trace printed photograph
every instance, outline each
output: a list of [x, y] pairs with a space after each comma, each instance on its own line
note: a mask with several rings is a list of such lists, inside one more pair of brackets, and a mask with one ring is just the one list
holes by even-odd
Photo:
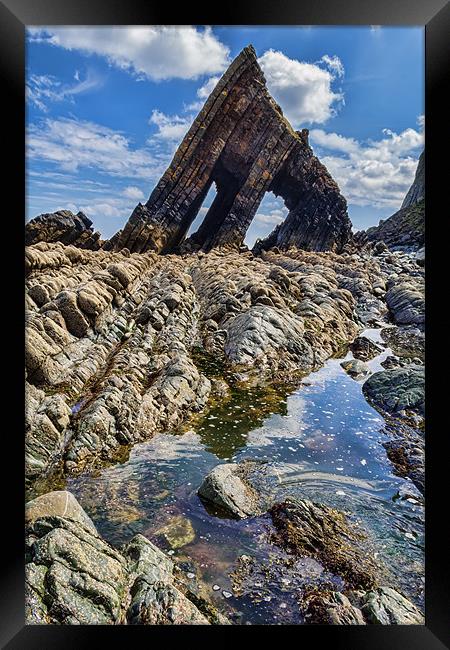
[[424, 625], [425, 411], [425, 162], [424, 27], [353, 26], [122, 26], [28, 26], [26, 32], [25, 403], [25, 534], [26, 624], [38, 625]]

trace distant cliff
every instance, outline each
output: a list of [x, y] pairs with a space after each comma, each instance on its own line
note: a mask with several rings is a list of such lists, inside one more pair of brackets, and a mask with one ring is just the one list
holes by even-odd
[[425, 153], [424, 150], [419, 159], [414, 181], [407, 193], [400, 209], [386, 220], [381, 220], [378, 225], [368, 229], [365, 233], [369, 241], [383, 241], [390, 247], [406, 246], [417, 248], [424, 246], [425, 240]]

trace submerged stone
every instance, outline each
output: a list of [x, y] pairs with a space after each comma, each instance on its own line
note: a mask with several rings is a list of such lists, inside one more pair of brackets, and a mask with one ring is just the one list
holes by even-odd
[[187, 545], [195, 540], [195, 532], [190, 520], [182, 515], [176, 515], [164, 526], [155, 531], [154, 535], [163, 537], [171, 547], [173, 549], [177, 549]]

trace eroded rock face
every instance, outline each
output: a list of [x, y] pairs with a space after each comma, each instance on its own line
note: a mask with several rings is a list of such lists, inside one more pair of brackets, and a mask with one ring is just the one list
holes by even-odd
[[369, 591], [350, 592], [346, 595], [340, 592], [313, 592], [306, 597], [304, 605], [306, 618], [309, 623], [340, 625], [360, 625], [373, 624], [390, 625], [394, 624], [401, 625], [424, 625], [424, 616], [415, 605], [396, 590], [385, 586]]
[[98, 250], [100, 247], [100, 233], [93, 230], [92, 226], [92, 222], [82, 211], [75, 214], [68, 210], [61, 210], [56, 212], [42, 214], [36, 217], [27, 223], [25, 227], [25, 241], [26, 245], [30, 245], [42, 242], [52, 243], [57, 242], [78, 247], [83, 249]]
[[327, 170], [313, 154], [308, 144], [308, 130], [294, 131], [269, 93], [253, 47], [245, 48], [233, 62], [217, 84], [177, 150], [170, 165], [144, 205], [139, 203], [114, 244], [115, 250], [127, 247], [132, 253], [153, 250], [160, 252], [173, 251], [179, 247], [213, 183], [217, 186], [217, 195], [198, 231], [183, 246], [184, 251], [207, 250], [219, 246], [239, 247], [265, 193], [271, 191], [283, 198], [289, 211], [286, 221], [271, 235], [269, 244], [285, 249], [293, 245], [310, 250], [340, 250], [351, 237], [351, 224], [346, 211], [346, 202]]
[[424, 149], [419, 158], [414, 180], [403, 202], [401, 207], [405, 208], [418, 203], [425, 197], [425, 151]]
[[[210, 624], [210, 621], [184, 593], [174, 574], [174, 564], [166, 555], [142, 535], [137, 535], [121, 550], [114, 549], [101, 538], [89, 518], [73, 497], [66, 492], [46, 494], [26, 505], [30, 516], [26, 531], [26, 624], [202, 624]], [[65, 513], [61, 512], [61, 502], [66, 500], [70, 504]]]
[[[248, 253], [214, 251], [183, 256], [85, 250], [76, 247], [42, 242], [26, 249], [27, 322], [26, 327], [26, 432], [27, 478], [32, 481], [50, 472], [60, 463], [66, 471], [80, 471], [84, 466], [121, 457], [124, 447], [149, 438], [159, 431], [176, 428], [192, 414], [208, 407], [209, 400], [224, 398], [224, 382], [208, 379], [197, 356], [198, 350], [227, 370], [227, 381], [245, 381], [262, 384], [276, 380], [291, 381], [319, 366], [353, 340], [365, 323], [379, 324], [388, 312], [382, 297], [392, 266], [384, 258], [297, 250], [263, 252], [260, 258]], [[394, 255], [394, 268], [406, 273], [405, 257]], [[419, 282], [424, 272], [416, 266]]]

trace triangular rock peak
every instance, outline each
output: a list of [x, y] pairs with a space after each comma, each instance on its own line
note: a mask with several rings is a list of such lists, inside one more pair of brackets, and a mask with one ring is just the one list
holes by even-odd
[[[351, 237], [351, 223], [347, 214], [346, 202], [328, 171], [313, 154], [308, 144], [308, 130], [295, 131], [267, 90], [264, 75], [258, 64], [254, 48], [250, 45], [242, 50], [219, 81], [178, 148], [170, 165], [152, 192], [146, 204], [138, 203], [122, 232], [114, 236], [112, 243], [115, 249], [127, 248], [132, 252], [141, 252], [151, 249], [162, 253], [180, 250], [207, 250], [219, 246], [240, 247], [265, 193], [269, 191], [282, 197], [289, 212], [285, 220], [258, 246], [286, 248], [294, 246], [311, 250], [340, 250]], [[217, 194], [200, 227], [188, 240], [184, 239], [213, 182], [216, 186]]]

